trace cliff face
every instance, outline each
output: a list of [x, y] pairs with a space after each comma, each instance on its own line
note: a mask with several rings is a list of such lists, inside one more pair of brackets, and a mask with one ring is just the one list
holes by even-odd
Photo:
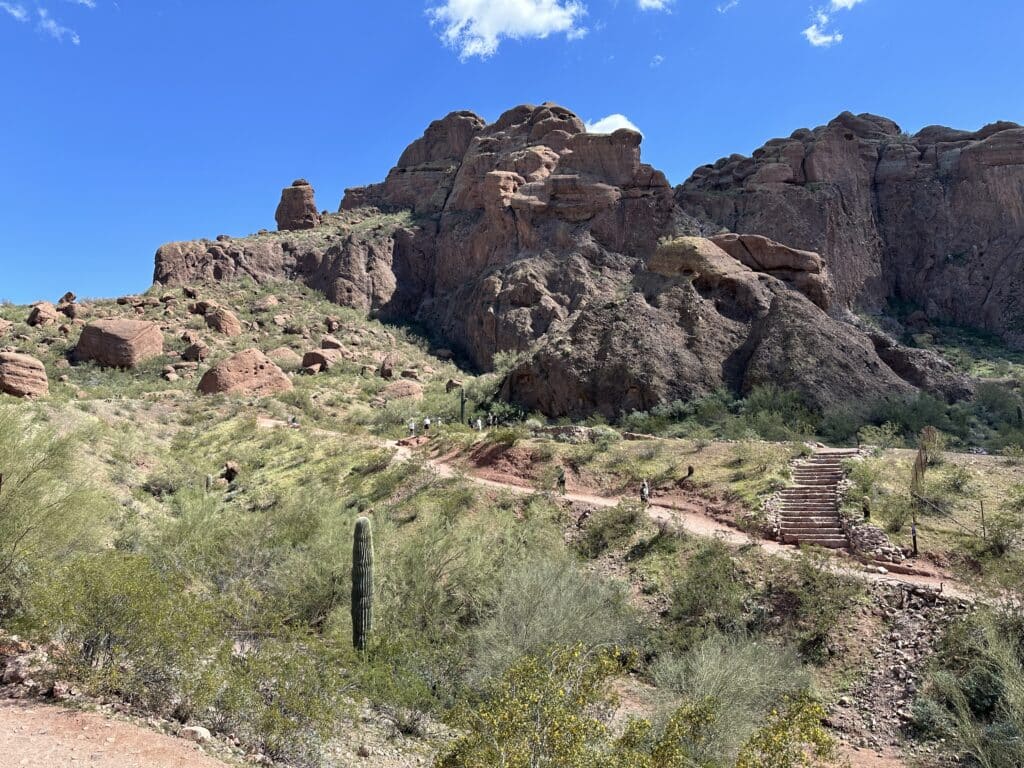
[[[890, 275], [875, 200], [879, 162], [869, 158], [899, 132], [888, 120], [844, 117], [835, 126], [804, 133], [750, 159], [735, 158], [697, 172], [685, 185], [673, 191], [663, 174], [640, 160], [641, 135], [624, 129], [609, 135], [587, 134], [578, 116], [556, 104], [512, 108], [491, 125], [471, 112], [457, 112], [435, 122], [404, 152], [383, 183], [347, 190], [339, 214], [329, 214], [310, 229], [165, 245], [157, 252], [155, 280], [167, 284], [248, 277], [299, 279], [335, 301], [385, 318], [422, 323], [481, 368], [489, 368], [497, 351], [523, 352], [523, 360], [505, 384], [506, 397], [550, 415], [614, 414], [702, 394], [722, 385], [742, 393], [763, 382], [799, 389], [811, 404], [825, 406], [913, 391], [923, 383], [953, 398], [968, 391], [951, 370], [929, 354], [908, 355], [886, 338], [873, 339], [839, 318], [853, 302], [879, 302], [911, 277]], [[977, 228], [995, 227], [1018, 213], [990, 212]], [[976, 171], [987, 191], [996, 194], [991, 170]], [[989, 170], [996, 155], [986, 149], [985, 160], [967, 161]], [[690, 237], [719, 232], [724, 227], [750, 234]], [[988, 297], [1008, 313], [1002, 293]]]
[[732, 231], [762, 234], [797, 248], [817, 251], [825, 257], [839, 306], [880, 309], [890, 298], [915, 304], [931, 319], [987, 329], [1017, 348], [1024, 348], [1024, 129], [1013, 123], [994, 123], [974, 133], [932, 126], [912, 136], [900, 132], [898, 125], [882, 117], [844, 113], [824, 127], [797, 131], [788, 139], [772, 139], [750, 157], [735, 155], [699, 169], [675, 191], [678, 205], [690, 215]]

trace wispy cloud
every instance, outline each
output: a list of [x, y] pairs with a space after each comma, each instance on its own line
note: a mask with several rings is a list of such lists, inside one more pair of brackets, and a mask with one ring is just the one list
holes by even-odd
[[78, 35], [74, 30], [62, 25], [50, 16], [49, 11], [44, 8], [37, 8], [39, 18], [38, 23], [38, 28], [55, 39], [62, 42], [66, 39], [76, 46], [80, 44], [80, 39]]
[[667, 10], [675, 0], [637, 0], [638, 7], [642, 10]]
[[443, 5], [432, 7], [427, 12], [432, 22], [442, 27], [441, 37], [444, 42], [457, 50], [463, 60], [474, 57], [487, 58], [497, 52], [502, 39], [545, 38], [553, 34], [565, 34], [570, 40], [582, 37], [587, 30], [579, 25], [586, 12], [585, 6], [576, 0], [447, 0]]
[[66, 0], [66, 1], [77, 5], [84, 6], [93, 10], [96, 6], [96, 0]]
[[815, 10], [812, 24], [802, 31], [803, 35], [813, 47], [829, 47], [844, 41], [844, 35], [839, 31], [831, 28], [834, 14], [839, 11], [849, 11], [865, 0], [829, 0], [829, 5]]
[[610, 134], [622, 128], [627, 128], [642, 133], [638, 127], [624, 115], [619, 113], [615, 113], [594, 121], [589, 121], [585, 123], [587, 132], [601, 134]]
[[650, 62], [650, 68], [656, 68], [660, 66], [664, 63], [665, 59], [663, 55], [659, 54], [655, 54], [652, 58]]
[[715, 7], [719, 14], [723, 14], [727, 13], [739, 5], [740, 0], [726, 0]]
[[17, 21], [22, 22], [28, 22], [29, 14], [25, 7], [19, 4], [0, 1], [0, 10], [2, 10]]

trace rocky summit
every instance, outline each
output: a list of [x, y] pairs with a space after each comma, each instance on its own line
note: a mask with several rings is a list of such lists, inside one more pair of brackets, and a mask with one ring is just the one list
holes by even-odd
[[[970, 395], [972, 386], [935, 354], [906, 347], [857, 313], [883, 314], [894, 304], [913, 308], [903, 322], [949, 322], [991, 331], [1011, 346], [1024, 347], [1024, 127], [1000, 122], [973, 133], [931, 126], [910, 137], [888, 119], [845, 113], [825, 126], [770, 141], [750, 158], [734, 155], [702, 168], [674, 190], [662, 172], [641, 161], [641, 134], [624, 128], [609, 135], [588, 133], [577, 114], [548, 103], [514, 107], [490, 124], [473, 112], [455, 112], [431, 124], [403, 153], [382, 183], [347, 190], [337, 214], [317, 214], [311, 187], [303, 180], [284, 190], [277, 217], [280, 230], [243, 238], [170, 243], [157, 250], [154, 280], [167, 286], [246, 277], [259, 281], [296, 279], [343, 304], [387, 321], [415, 322], [480, 370], [492, 369], [498, 352], [517, 356], [502, 388], [506, 398], [550, 416], [616, 415], [725, 388], [741, 395], [764, 383], [794, 389], [814, 408], [844, 405], [925, 390], [952, 400]], [[903, 330], [898, 320], [886, 317], [885, 328]]]

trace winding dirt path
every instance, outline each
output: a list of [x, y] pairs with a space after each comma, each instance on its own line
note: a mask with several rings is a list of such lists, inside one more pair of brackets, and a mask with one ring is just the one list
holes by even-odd
[[[715, 538], [733, 546], [755, 546], [770, 554], [790, 558], [799, 551], [796, 546], [754, 537], [711, 516], [695, 505], [690, 506], [651, 504], [648, 508], [648, 515], [654, 522], [674, 525], [686, 533], [707, 538]], [[919, 574], [879, 573], [876, 568], [845, 564], [837, 556], [828, 560], [831, 572], [870, 582], [917, 587], [941, 591], [944, 595], [973, 602], [978, 599], [976, 594], [967, 586], [949, 579]], [[480, 486], [526, 495], [538, 492], [534, 487], [482, 477], [455, 467], [445, 459], [428, 458], [424, 460], [439, 476], [447, 478], [461, 476]], [[605, 508], [616, 506], [622, 497], [607, 497], [575, 490], [561, 495], [564, 500]], [[395, 459], [405, 461], [415, 458], [413, 449], [388, 440], [387, 446], [396, 450]]]
[[0, 764], [6, 768], [228, 768], [228, 764], [204, 754], [196, 744], [95, 713], [76, 711], [31, 701], [1, 700], [0, 705]]

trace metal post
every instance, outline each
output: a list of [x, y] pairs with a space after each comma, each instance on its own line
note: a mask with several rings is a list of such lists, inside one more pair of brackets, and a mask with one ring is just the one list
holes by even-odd
[[460, 393], [460, 423], [465, 423], [465, 410], [466, 400], [464, 388], [460, 387], [459, 389]]

